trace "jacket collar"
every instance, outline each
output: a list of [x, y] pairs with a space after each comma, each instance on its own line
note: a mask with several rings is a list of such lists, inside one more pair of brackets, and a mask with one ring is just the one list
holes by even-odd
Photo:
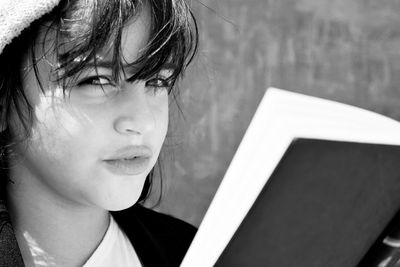
[[6, 206], [4, 201], [0, 199], [0, 259], [0, 266], [10, 266], [23, 267], [24, 265], [20, 250], [14, 233]]

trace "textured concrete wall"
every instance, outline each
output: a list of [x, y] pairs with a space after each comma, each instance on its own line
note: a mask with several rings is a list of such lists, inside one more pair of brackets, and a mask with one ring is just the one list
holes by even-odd
[[171, 129], [164, 154], [164, 169], [165, 192], [162, 204], [157, 208], [189, 221], [194, 224], [199, 224], [211, 200], [265, 90], [269, 85], [340, 101], [376, 111], [400, 120], [400, 2], [395, 0], [215, 0], [193, 0], [192, 5], [199, 22], [201, 41], [199, 54], [181, 87], [181, 106], [185, 119], [172, 107]]

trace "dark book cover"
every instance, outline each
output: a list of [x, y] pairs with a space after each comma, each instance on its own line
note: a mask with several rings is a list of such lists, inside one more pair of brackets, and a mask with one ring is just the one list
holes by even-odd
[[312, 267], [357, 266], [394, 216], [400, 206], [400, 147], [394, 146], [332, 141], [298, 139], [292, 143], [245, 218], [218, 260], [216, 266], [297, 266]]

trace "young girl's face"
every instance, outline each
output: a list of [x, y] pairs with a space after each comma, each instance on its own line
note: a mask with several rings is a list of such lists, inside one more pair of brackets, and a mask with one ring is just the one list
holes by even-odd
[[[121, 78], [117, 85], [112, 79], [112, 67], [108, 64], [112, 58], [112, 49], [106, 49], [97, 56], [97, 71], [90, 65], [72, 82], [73, 86], [63, 96], [63, 90], [55, 80], [54, 68], [55, 62], [48, 56], [37, 64], [44, 90], [42, 93], [32, 68], [27, 72], [24, 78], [23, 85], [34, 112], [34, 118], [30, 137], [18, 145], [10, 160], [10, 175], [16, 186], [20, 185], [41, 197], [45, 197], [55, 203], [100, 207], [109, 210], [118, 210], [126, 208], [135, 203], [140, 196], [146, 177], [155, 163], [166, 135], [168, 122], [168, 88], [153, 88], [144, 81], [131, 82], [126, 81], [133, 73], [121, 73]], [[123, 58], [122, 62], [134, 62], [149, 39], [150, 19], [149, 11], [145, 7], [138, 17], [129, 22], [123, 30], [121, 49]], [[16, 118], [12, 129], [15, 135], [22, 132], [22, 124]]]

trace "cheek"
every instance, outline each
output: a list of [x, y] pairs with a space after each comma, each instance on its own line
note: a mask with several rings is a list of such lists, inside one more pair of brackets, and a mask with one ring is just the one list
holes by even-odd
[[163, 128], [165, 132], [164, 134], [165, 136], [168, 127], [169, 119], [169, 113], [168, 102], [166, 102], [162, 107], [161, 114], [162, 114], [161, 118], [162, 116], [162, 121], [161, 123]]
[[36, 144], [36, 149], [41, 150], [49, 154], [50, 157], [62, 154], [64, 156], [69, 156], [68, 153], [72, 148], [78, 145], [88, 132], [85, 126], [90, 124], [90, 120], [81, 113], [75, 111], [64, 104], [55, 102], [60, 101], [54, 98], [52, 104], [48, 99], [44, 99], [41, 103], [34, 108], [34, 123], [31, 131], [30, 140], [31, 144]]
[[[68, 95], [64, 96], [62, 88], [54, 88], [45, 94], [39, 93], [32, 95], [30, 99], [33, 110], [33, 122], [29, 132], [29, 138], [24, 140], [22, 149], [27, 148], [28, 152], [33, 156], [37, 155], [37, 164], [40, 158], [42, 163], [62, 169], [75, 164], [83, 164], [84, 159], [89, 160], [88, 153], [92, 153], [95, 148], [93, 144], [98, 134], [94, 134], [95, 131], [100, 132], [95, 127], [99, 127], [99, 118], [91, 116], [87, 111], [80, 106], [74, 105], [71, 103]], [[21, 126], [16, 128], [21, 131]]]
[[26, 155], [27, 163], [36, 177], [41, 177], [48, 184], [53, 184], [52, 187], [64, 187], [68, 184], [68, 188], [72, 184], [77, 183], [79, 178], [83, 176], [85, 169], [81, 166], [88, 163], [87, 160], [91, 158], [84, 155], [91, 152], [85, 141], [88, 133], [70, 113], [61, 108], [56, 110], [52, 109], [47, 110], [43, 117], [38, 116], [33, 125], [30, 137], [26, 141], [26, 145], [22, 149], [27, 148], [21, 151], [22, 155]]
[[34, 112], [35, 118], [32, 126], [30, 130], [30, 136], [21, 143], [17, 148], [19, 156], [25, 159], [23, 164], [34, 179], [45, 184], [55, 192], [67, 198], [79, 201], [86, 201], [86, 198], [90, 198], [90, 189], [95, 188], [96, 184], [92, 178], [98, 176], [96, 165], [100, 141], [103, 137], [95, 133], [101, 132], [98, 128], [94, 128], [93, 125], [100, 120], [86, 115], [82, 111], [65, 104], [53, 102], [51, 105], [42, 101], [42, 102], [34, 107]]
[[159, 136], [161, 144], [163, 143], [167, 133], [169, 121], [169, 110], [168, 105], [169, 107], [168, 100], [168, 96], [164, 97], [166, 98], [160, 101], [159, 100], [155, 106], [154, 104], [153, 113], [155, 113], [156, 121], [156, 126], [157, 130], [155, 131], [158, 136]]

